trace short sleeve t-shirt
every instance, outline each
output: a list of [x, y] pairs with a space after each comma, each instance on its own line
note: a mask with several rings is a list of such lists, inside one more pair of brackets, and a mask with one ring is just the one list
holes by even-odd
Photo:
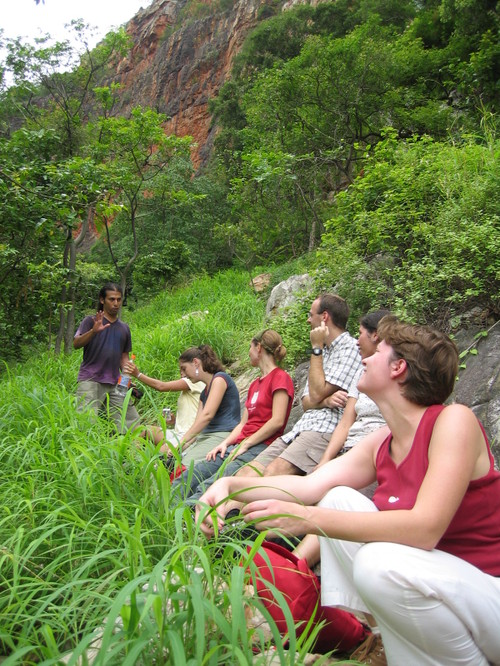
[[[202, 433], [205, 434], [216, 432], [232, 431], [236, 425], [240, 422], [241, 415], [240, 400], [239, 393], [233, 379], [226, 372], [216, 372], [213, 377], [212, 382], [215, 378], [220, 377], [226, 382], [227, 387], [218, 410], [211, 422], [203, 429]], [[205, 405], [208, 398], [211, 386], [211, 384], [203, 390], [200, 397], [202, 404]]]
[[291, 410], [294, 393], [294, 389], [293, 382], [289, 374], [280, 368], [276, 368], [264, 377], [255, 379], [249, 387], [247, 399], [245, 404], [248, 414], [248, 419], [243, 428], [236, 442], [237, 443], [256, 432], [272, 418], [273, 397], [276, 390], [285, 390], [289, 397], [285, 422], [281, 428], [272, 435], [262, 442], [268, 445], [283, 433]]
[[[347, 391], [362, 367], [360, 354], [356, 341], [347, 331], [338, 336], [329, 346], [324, 347], [322, 356], [324, 373], [326, 382], [339, 387]], [[324, 433], [331, 433], [335, 428], [342, 414], [342, 410], [334, 408], [307, 409], [291, 431], [282, 436], [282, 440], [289, 444], [298, 434], [304, 431], [312, 431]], [[302, 396], [309, 395], [309, 383], [307, 382]]]
[[[118, 380], [122, 354], [130, 352], [132, 348], [131, 335], [128, 325], [118, 319], [110, 323], [103, 315], [103, 322], [111, 325], [95, 335], [83, 349], [83, 358], [78, 375], [77, 381], [92, 381], [107, 384], [116, 384]], [[95, 321], [93, 316], [87, 316], [82, 321], [75, 334], [75, 338], [91, 330]]]

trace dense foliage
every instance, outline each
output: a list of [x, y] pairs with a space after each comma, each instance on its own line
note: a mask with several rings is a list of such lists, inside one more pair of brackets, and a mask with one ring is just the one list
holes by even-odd
[[[33, 46], [9, 40], [0, 105], [1, 200], [3, 225], [0, 234], [0, 343], [6, 357], [20, 357], [27, 345], [40, 342], [69, 351], [76, 319], [90, 306], [89, 298], [103, 279], [120, 280], [136, 303], [191, 276], [237, 265], [252, 271], [257, 264], [282, 263], [306, 254], [324, 269], [318, 282], [341, 285], [357, 312], [369, 302], [382, 301], [412, 317], [444, 322], [476, 300], [494, 315], [498, 314], [498, 274], [496, 246], [498, 191], [494, 186], [500, 54], [497, 4], [491, 0], [431, 0], [418, 4], [410, 0], [339, 0], [281, 10], [282, 2], [267, 2], [259, 9], [259, 24], [249, 35], [234, 65], [232, 76], [212, 103], [213, 120], [217, 127], [216, 151], [209, 167], [195, 176], [189, 155], [189, 138], [165, 137], [162, 126], [166, 118], [149, 108], [135, 109], [129, 118], [116, 117], [115, 104], [122, 91], [112, 81], [113, 62], [131, 46], [124, 32], [112, 33], [93, 51], [71, 49], [69, 42], [51, 45], [44, 39]], [[178, 21], [205, 19], [209, 12], [231, 12], [232, 2], [188, 3]], [[76, 21], [72, 27], [85, 45], [85, 26]], [[450, 170], [465, 187], [450, 190]], [[363, 286], [352, 288], [354, 278], [365, 275]], [[340, 270], [328, 272], [330, 254]], [[447, 181], [439, 194], [432, 182]], [[374, 208], [374, 196], [386, 199]], [[104, 75], [111, 84], [99, 88]], [[60, 71], [68, 61], [74, 69]]]
[[401, 315], [414, 320], [431, 322], [443, 328], [449, 326], [451, 313], [461, 312], [479, 302], [491, 312], [498, 312], [500, 301], [500, 243], [498, 203], [500, 199], [500, 142], [496, 141], [486, 144], [466, 141], [460, 145], [443, 144], [425, 138], [399, 143], [393, 134], [378, 144], [366, 162], [364, 172], [353, 185], [337, 197], [333, 215], [326, 223], [326, 228], [318, 258], [332, 284], [336, 284], [359, 314], [376, 305], [387, 303]]
[[394, 127], [399, 142], [426, 135], [443, 142], [481, 139], [480, 122], [496, 114], [499, 98], [498, 83], [495, 70], [499, 60], [498, 39], [498, 16], [495, 3], [467, 3], [467, 25], [454, 3], [426, 3], [419, 11], [413, 2], [339, 2], [297, 7], [296, 12], [285, 12], [266, 21], [249, 36], [237, 63], [232, 80], [224, 87], [212, 110], [222, 129], [217, 142], [218, 158], [228, 182], [235, 209], [225, 228], [239, 255], [280, 260], [318, 247], [337, 192], [353, 183], [364, 168], [366, 158], [382, 138], [387, 127]]

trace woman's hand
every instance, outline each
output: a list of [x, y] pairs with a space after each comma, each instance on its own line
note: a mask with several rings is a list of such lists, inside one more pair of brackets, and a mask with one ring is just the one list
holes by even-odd
[[246, 522], [252, 522], [258, 530], [271, 530], [280, 534], [295, 535], [301, 535], [311, 531], [311, 524], [309, 519], [310, 511], [309, 507], [296, 503], [273, 499], [267, 500], [259, 500], [251, 502], [242, 507], [241, 512]]
[[125, 361], [122, 368], [125, 374], [132, 375], [132, 376], [136, 377], [139, 373], [137, 366], [130, 360], [126, 360], [128, 361]]
[[251, 448], [251, 445], [249, 444], [247, 439], [243, 439], [230, 453], [229, 458], [229, 462], [235, 459], [239, 456], [243, 454]]
[[224, 519], [226, 512], [226, 500], [229, 494], [228, 483], [228, 478], [221, 478], [211, 485], [205, 493], [200, 498], [197, 503], [195, 512], [196, 520], [204, 534], [209, 537], [213, 536], [215, 531], [214, 524], [216, 524], [219, 531], [224, 524]]
[[223, 441], [206, 454], [206, 460], [208, 461], [215, 460], [218, 454], [223, 459], [227, 451], [228, 445]]

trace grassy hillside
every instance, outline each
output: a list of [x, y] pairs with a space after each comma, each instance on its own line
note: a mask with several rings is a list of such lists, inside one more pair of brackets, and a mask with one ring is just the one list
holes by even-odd
[[[1, 504], [0, 531], [0, 655], [6, 658], [4, 664], [60, 663], [61, 655], [74, 653], [67, 663], [72, 663], [99, 634], [101, 641], [95, 664], [209, 663], [214, 664], [250, 663], [253, 658], [243, 612], [244, 576], [238, 563], [245, 554], [245, 547], [227, 536], [211, 543], [198, 533], [188, 508], [171, 509], [172, 498], [167, 474], [152, 446], [136, 446], [136, 432], [121, 437], [111, 432], [105, 422], [93, 423], [87, 414], [76, 414], [73, 397], [81, 354], [76, 351], [67, 357], [44, 354], [5, 371], [1, 381], [0, 433]], [[253, 292], [244, 273], [230, 271], [210, 279], [204, 277], [173, 293], [165, 292], [147, 306], [122, 315], [131, 325], [137, 362], [148, 373], [166, 378], [177, 377], [177, 354], [190, 344], [211, 343], [226, 364], [241, 359], [243, 369], [250, 339], [264, 324], [265, 301]], [[164, 398], [148, 390], [140, 405], [146, 419], [157, 419]], [[261, 650], [265, 651], [265, 639], [255, 635], [254, 640], [261, 641]]]

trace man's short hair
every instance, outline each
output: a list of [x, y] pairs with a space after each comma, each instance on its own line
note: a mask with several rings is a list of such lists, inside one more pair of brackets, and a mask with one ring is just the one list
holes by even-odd
[[458, 350], [454, 342], [445, 334], [426, 326], [411, 325], [400, 321], [393, 315], [384, 317], [378, 325], [377, 332], [380, 339], [385, 341], [393, 350], [394, 358], [399, 359], [405, 359], [407, 366], [406, 378], [402, 383], [404, 397], [414, 403], [426, 406], [434, 404], [440, 404], [446, 401], [453, 389], [458, 370]]
[[332, 294], [323, 294], [318, 297], [319, 301], [318, 307], [319, 313], [326, 312], [328, 313], [334, 325], [343, 330], [347, 329], [346, 328], [349, 315], [349, 309], [346, 301], [338, 295]]
[[103, 286], [99, 292], [98, 298], [97, 311], [103, 310], [103, 305], [101, 299], [105, 299], [108, 291], [117, 291], [121, 294], [123, 299], [123, 290], [121, 286], [117, 283], [112, 282], [108, 282]]

